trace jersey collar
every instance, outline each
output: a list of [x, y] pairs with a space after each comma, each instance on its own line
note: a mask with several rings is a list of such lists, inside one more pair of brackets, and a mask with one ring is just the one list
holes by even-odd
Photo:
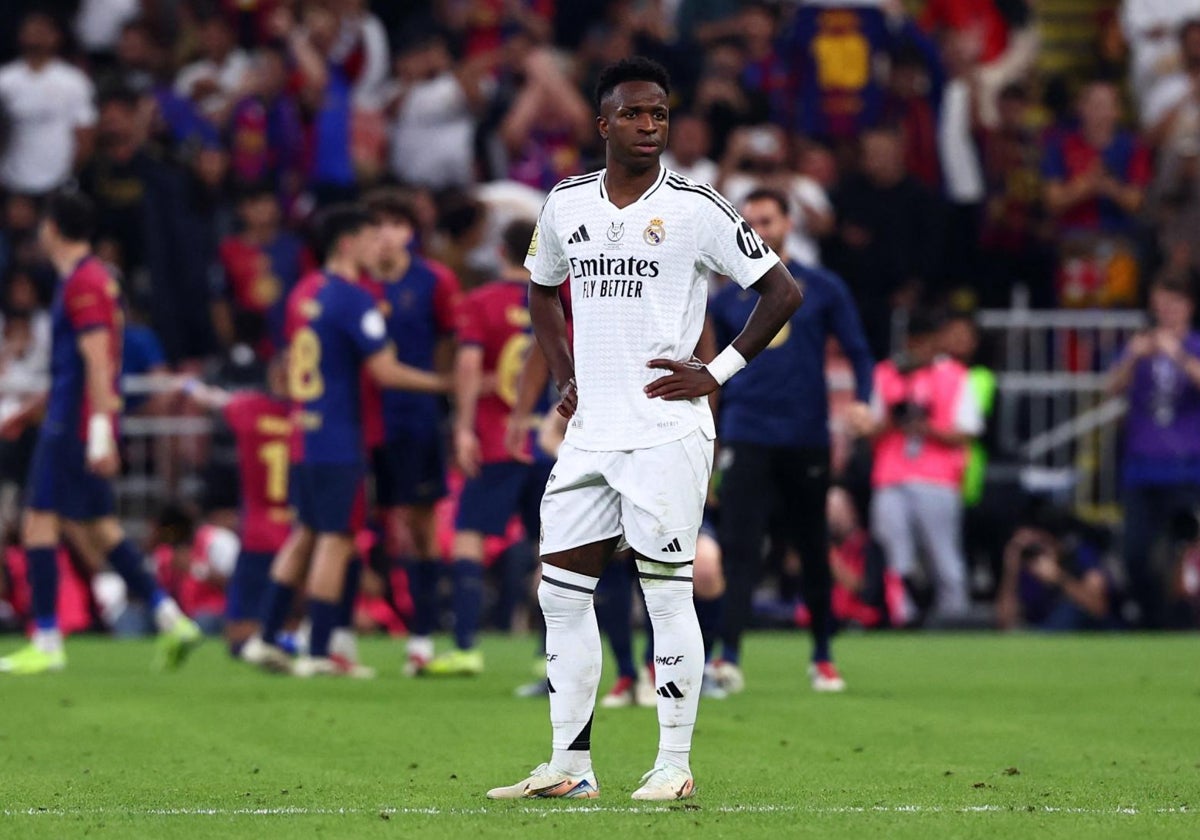
[[[658, 178], [653, 182], [641, 196], [629, 205], [623, 208], [615, 208], [619, 210], [626, 210], [646, 200], [658, 190], [664, 182], [668, 174], [667, 168], [660, 163], [660, 170]], [[601, 199], [606, 202], [611, 203], [605, 187], [605, 180], [608, 169], [603, 169], [598, 179], [599, 189]]]

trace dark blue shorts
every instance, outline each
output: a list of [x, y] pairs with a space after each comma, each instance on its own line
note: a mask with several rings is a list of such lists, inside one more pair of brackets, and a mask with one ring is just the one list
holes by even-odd
[[27, 507], [38, 512], [53, 512], [68, 520], [87, 521], [109, 516], [115, 514], [115, 498], [111, 482], [90, 472], [87, 468], [85, 443], [75, 434], [43, 429], [39, 435], [32, 459], [27, 488]]
[[314, 464], [301, 463], [292, 466], [290, 474], [290, 496], [300, 524], [318, 533], [333, 533], [352, 534], [356, 513], [361, 511], [361, 492], [364, 469], [361, 464]]
[[229, 581], [226, 593], [227, 599], [226, 618], [231, 621], [255, 620], [260, 617], [264, 597], [269, 581], [270, 569], [274, 559], [274, 554], [265, 552], [255, 552], [243, 550], [239, 554], [233, 574]]
[[383, 507], [416, 506], [432, 505], [447, 495], [446, 465], [447, 451], [444, 435], [437, 424], [401, 430], [372, 452], [375, 483], [375, 503]]
[[514, 514], [519, 516], [529, 538], [536, 539], [540, 529], [540, 504], [553, 463], [537, 463], [529, 465], [515, 462], [484, 464], [478, 476], [467, 481], [461, 494], [455, 526], [457, 531], [473, 531], [492, 536], [502, 536], [506, 532], [508, 523]]

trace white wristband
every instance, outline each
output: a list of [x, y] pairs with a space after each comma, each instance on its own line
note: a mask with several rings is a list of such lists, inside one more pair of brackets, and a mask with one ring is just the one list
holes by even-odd
[[711, 376], [717, 381], [718, 385], [723, 385], [735, 374], [747, 365], [747, 360], [730, 344], [709, 363], [705, 366]]
[[88, 425], [87, 444], [87, 459], [92, 462], [108, 457], [115, 452], [115, 436], [112, 416], [106, 414], [98, 413], [90, 416]]

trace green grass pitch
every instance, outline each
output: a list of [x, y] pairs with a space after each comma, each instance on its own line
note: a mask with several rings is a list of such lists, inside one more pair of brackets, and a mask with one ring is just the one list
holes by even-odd
[[0, 680], [0, 837], [328, 837], [666, 837], [977, 838], [1200, 837], [1200, 678], [1194, 637], [860, 636], [840, 639], [837, 653], [851, 689], [843, 696], [814, 696], [803, 677], [807, 643], [799, 635], [759, 635], [747, 643], [747, 693], [727, 700], [702, 702], [693, 758], [699, 795], [686, 804], [641, 807], [628, 797], [655, 755], [657, 722], [651, 709], [598, 710], [592, 743], [602, 798], [587, 802], [488, 802], [485, 789], [515, 781], [549, 754], [545, 700], [517, 700], [511, 689], [531, 676], [531, 640], [487, 639], [488, 672], [479, 680], [405, 681], [398, 675], [403, 646], [382, 640], [365, 643], [363, 659], [382, 670], [376, 682], [300, 681], [261, 675], [229, 661], [216, 641], [205, 645], [181, 673], [151, 674], [149, 643], [72, 640], [66, 674]]

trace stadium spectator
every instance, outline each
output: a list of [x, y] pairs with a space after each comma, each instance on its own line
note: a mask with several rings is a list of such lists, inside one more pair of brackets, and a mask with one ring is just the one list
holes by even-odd
[[1147, 628], [1162, 627], [1165, 621], [1166, 571], [1157, 567], [1155, 549], [1173, 516], [1200, 506], [1200, 334], [1192, 329], [1194, 310], [1194, 278], [1189, 274], [1166, 274], [1157, 279], [1150, 292], [1151, 329], [1132, 338], [1111, 374], [1109, 392], [1126, 396], [1129, 408], [1125, 423], [1122, 479], [1124, 490], [1123, 556], [1133, 598], [1140, 609], [1140, 623]]
[[897, 40], [891, 51], [891, 68], [884, 105], [884, 118], [897, 125], [904, 139], [905, 164], [915, 179], [931, 190], [940, 191], [942, 176], [938, 145], [938, 113], [944, 85], [944, 74], [937, 46], [918, 29], [913, 28]]
[[1152, 121], [1147, 109], [1158, 93], [1157, 89], [1162, 80], [1176, 72], [1180, 63], [1178, 36], [1183, 23], [1200, 18], [1200, 1], [1192, 0], [1125, 0], [1121, 4], [1121, 28], [1130, 51], [1130, 90], [1139, 101], [1143, 127], [1149, 126]]
[[1200, 18], [1183, 23], [1178, 38], [1180, 58], [1178, 69], [1160, 79], [1145, 95], [1142, 111], [1142, 123], [1149, 143], [1155, 147], [1179, 142], [1188, 137], [1195, 138], [1200, 131], [1200, 106], [1197, 101], [1200, 79]]
[[1026, 287], [1035, 306], [1053, 305], [1052, 268], [1048, 229], [1041, 200], [1040, 147], [1038, 136], [1031, 123], [1031, 99], [1027, 87], [1015, 84], [1007, 87], [999, 94], [999, 123], [995, 128], [984, 131], [982, 138], [982, 161], [987, 190], [981, 236], [981, 282], [976, 286], [980, 307], [1005, 307], [1011, 303], [1013, 291], [1019, 286]]
[[976, 139], [979, 128], [977, 46], [970, 36], [958, 32], [945, 36], [942, 52], [946, 81], [942, 94], [938, 124], [938, 149], [947, 205], [945, 247], [945, 270], [949, 281], [956, 287], [977, 282], [978, 252], [982, 205], [985, 198], [985, 180]]
[[165, 160], [148, 146], [148, 115], [142, 97], [125, 87], [103, 91], [100, 98], [100, 124], [97, 155], [81, 176], [82, 187], [96, 201], [98, 222], [97, 253], [122, 270], [127, 288], [136, 305], [146, 308], [152, 328], [163, 342], [169, 361], [204, 358], [212, 349], [208, 278], [212, 249], [203, 237], [212, 219], [201, 214], [204, 208], [191, 205], [189, 174]]
[[498, 53], [488, 53], [455, 66], [444, 38], [435, 32], [417, 29], [398, 49], [395, 66], [396, 84], [391, 92], [389, 109], [392, 114], [390, 133], [392, 174], [405, 183], [439, 189], [454, 186], [462, 187], [475, 182], [474, 139], [476, 116], [486, 101], [485, 73], [498, 61]]
[[832, 197], [838, 224], [824, 253], [825, 264], [846, 280], [856, 300], [873, 353], [879, 358], [887, 356], [890, 350], [891, 321], [893, 309], [909, 309], [933, 289], [934, 282], [940, 278], [942, 244], [942, 202], [907, 172], [900, 133], [893, 125], [867, 130], [861, 137], [860, 172], [847, 177]]
[[9, 136], [0, 159], [0, 184], [9, 191], [33, 195], [43, 195], [60, 186], [89, 159], [92, 149], [96, 119], [93, 84], [86, 75], [60, 58], [63, 34], [56, 19], [47, 13], [34, 11], [21, 21], [19, 29], [20, 58], [0, 68], [0, 111], [7, 115]]
[[179, 95], [194, 102], [204, 114], [218, 124], [224, 124], [229, 108], [244, 84], [250, 68], [250, 57], [246, 52], [238, 48], [234, 32], [224, 16], [214, 6], [201, 9], [196, 22], [198, 38], [199, 58], [181, 69], [175, 79], [175, 89]]
[[177, 505], [166, 505], [159, 514], [156, 526], [154, 557], [158, 582], [191, 615], [206, 635], [216, 635], [222, 631], [225, 619], [226, 587], [234, 571], [241, 543], [233, 531], [208, 523], [197, 526], [190, 512]]
[[1115, 84], [1105, 81], [1092, 81], [1084, 87], [1078, 98], [1079, 128], [1052, 136], [1042, 161], [1043, 195], [1059, 247], [1059, 300], [1063, 305], [1074, 306], [1132, 304], [1137, 295], [1137, 265], [1133, 255], [1132, 239], [1151, 174], [1151, 161], [1148, 151], [1133, 134], [1120, 128], [1120, 94]]
[[[939, 355], [938, 321], [922, 310], [910, 316], [905, 351], [877, 365], [871, 407], [859, 407], [850, 414], [857, 431], [873, 440], [874, 458], [872, 478], [871, 532], [883, 550], [889, 569], [915, 587], [920, 553], [931, 562], [930, 572], [936, 593], [934, 617], [950, 621], [963, 620], [968, 610], [968, 590], [962, 544], [963, 503], [961, 490], [969, 442], [982, 432], [982, 422], [965, 367], [955, 360]], [[917, 618], [908, 604], [902, 622]]]
[[718, 188], [736, 207], [757, 189], [769, 189], [782, 193], [789, 201], [788, 214], [791, 224], [787, 239], [788, 254], [802, 265], [812, 267], [821, 265], [818, 239], [827, 235], [834, 229], [834, 215], [830, 200], [824, 189], [812, 178], [794, 171], [788, 166], [787, 137], [781, 129], [767, 125], [738, 128], [732, 135], [721, 165]]
[[289, 209], [300, 192], [304, 173], [305, 154], [301, 112], [296, 98], [288, 88], [288, 53], [276, 46], [262, 47], [254, 53], [241, 98], [232, 106], [227, 132], [232, 174], [240, 184], [264, 182], [272, 184]]
[[677, 172], [698, 183], [714, 185], [718, 179], [718, 165], [709, 157], [711, 149], [711, 132], [705, 120], [691, 112], [673, 114], [668, 151], [664, 153], [662, 160], [664, 166]]
[[340, 67], [352, 83], [352, 97], [355, 104], [360, 107], [373, 109], [378, 107], [390, 69], [390, 57], [386, 31], [380, 19], [369, 9], [366, 0], [347, 0], [342, 5], [338, 35], [330, 53], [330, 60]]
[[996, 622], [999, 629], [1010, 630], [1023, 625], [1046, 631], [1110, 630], [1118, 627], [1114, 611], [1115, 601], [1112, 583], [1103, 567], [1104, 540], [1093, 528], [1046, 503], [1035, 503], [1025, 515], [1004, 548], [1004, 570], [996, 605]]
[[106, 64], [111, 58], [125, 24], [137, 17], [141, 9], [141, 0], [81, 0], [74, 22], [74, 33], [79, 44], [88, 55], [92, 63]]

